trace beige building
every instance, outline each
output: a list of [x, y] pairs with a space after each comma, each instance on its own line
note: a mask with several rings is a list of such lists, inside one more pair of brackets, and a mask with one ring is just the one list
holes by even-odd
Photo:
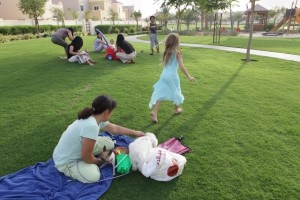
[[[97, 20], [103, 20], [107, 21], [110, 17], [109, 18], [109, 13], [110, 9], [119, 14], [118, 15], [120, 20], [125, 21], [129, 20], [131, 15], [134, 11], [134, 6], [122, 6], [122, 4], [116, 0], [47, 0], [45, 8], [45, 14], [40, 19], [52, 19], [53, 17], [52, 8], [59, 8], [63, 10], [65, 14], [67, 20], [71, 20], [74, 19], [74, 15], [71, 14], [75, 12], [78, 16], [77, 20], [78, 19], [84, 19], [87, 12], [89, 12], [90, 18]], [[19, 10], [18, 5], [19, 0], [0, 0], [0, 19], [7, 20], [28, 20], [29, 16], [24, 14]]]
[[124, 6], [122, 6], [122, 3], [121, 3], [116, 0], [112, 0], [112, 10], [117, 13], [118, 13], [119, 20], [123, 20], [124, 22], [125, 18], [125, 15]]
[[123, 6], [124, 18], [121, 20], [126, 21], [127, 21], [131, 19], [133, 19], [132, 15], [134, 12], [134, 6]]
[[77, 12], [78, 16], [78, 19], [84, 19], [86, 14], [88, 10], [89, 12], [90, 18], [94, 19], [95, 20], [108, 20], [109, 18], [109, 10], [111, 9], [116, 12], [118, 13], [120, 19], [123, 20], [128, 20], [123, 9], [122, 4], [116, 0], [52, 0], [53, 4], [54, 3], [62, 2], [63, 6], [63, 9], [66, 15], [66, 19], [74, 19], [71, 14], [71, 12]]
[[[23, 14], [18, 7], [18, 4], [19, 0], [0, 0], [0, 18], [4, 20], [26, 20], [30, 19], [28, 15]], [[62, 3], [60, 2], [56, 4], [53, 4], [52, 0], [48, 0], [46, 3], [45, 8], [45, 12], [42, 17], [39, 18], [41, 19], [48, 20], [53, 18], [52, 8], [57, 8], [62, 9], [63, 7]]]
[[25, 15], [19, 10], [18, 5], [19, 0], [0, 0], [0, 18], [4, 20], [24, 20], [29, 19], [29, 16], [27, 15]]

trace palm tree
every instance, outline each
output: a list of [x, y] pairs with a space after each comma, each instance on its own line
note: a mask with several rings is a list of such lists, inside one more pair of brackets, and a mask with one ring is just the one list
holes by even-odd
[[240, 22], [243, 20], [244, 16], [244, 12], [242, 11], [236, 11], [238, 12], [234, 12], [232, 15], [232, 20], [237, 22], [237, 28], [239, 28]]
[[137, 24], [136, 27], [136, 31], [138, 31], [138, 21], [141, 17], [142, 15], [140, 11], [141, 10], [137, 11], [134, 11], [132, 15], [133, 15], [134, 19], [135, 19]]

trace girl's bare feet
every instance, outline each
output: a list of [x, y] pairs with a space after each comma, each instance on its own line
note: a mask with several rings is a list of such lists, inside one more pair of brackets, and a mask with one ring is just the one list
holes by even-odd
[[150, 114], [152, 122], [157, 123], [158, 123], [157, 114], [156, 114], [152, 112]]
[[183, 109], [180, 107], [179, 107], [174, 110], [174, 114], [179, 114], [183, 112]]

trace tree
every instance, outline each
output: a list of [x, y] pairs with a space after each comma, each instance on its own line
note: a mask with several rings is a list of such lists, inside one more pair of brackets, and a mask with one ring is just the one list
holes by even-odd
[[119, 16], [117, 12], [116, 12], [111, 8], [110, 7], [109, 12], [108, 14], [109, 18], [107, 18], [113, 22], [113, 25], [115, 25], [115, 20], [116, 22], [119, 18]]
[[229, 9], [230, 13], [230, 20], [231, 28], [231, 32], [233, 32], [233, 21], [232, 10], [232, 6], [234, 2], [238, 2], [238, 0], [228, 0]]
[[205, 29], [208, 29], [208, 20], [211, 14], [216, 11], [219, 10], [223, 10], [229, 6], [228, 4], [228, 0], [193, 0], [193, 3], [195, 7], [196, 8], [200, 11], [201, 15], [201, 27], [203, 30], [203, 23], [205, 23]]
[[285, 11], [285, 8], [283, 7], [279, 8], [281, 7], [276, 7], [273, 9], [269, 10], [268, 15], [269, 16], [268, 19], [273, 18], [274, 21], [273, 22], [275, 26], [276, 22], [277, 17]]
[[141, 10], [137, 11], [134, 11], [132, 15], [133, 15], [134, 19], [135, 19], [137, 24], [136, 27], [136, 31], [138, 31], [138, 22], [142, 15], [140, 11]]
[[84, 10], [84, 15], [85, 21], [89, 21], [87, 20], [91, 19], [91, 10], [86, 10], [85, 12]]
[[233, 12], [232, 16], [232, 20], [237, 22], [237, 28], [239, 28], [240, 22], [243, 20], [244, 16], [244, 12], [242, 11], [236, 11], [238, 12]]
[[193, 0], [164, 0], [164, 1], [161, 5], [161, 7], [174, 7], [176, 9], [177, 25], [177, 31], [181, 30], [180, 23], [183, 12], [187, 9], [188, 6], [192, 5]]
[[254, 12], [255, 14], [255, 2], [258, 0], [250, 0], [251, 4], [251, 16], [250, 21], [249, 36], [247, 48], [246, 57], [246, 62], [250, 62], [250, 51], [252, 42], [253, 30], [253, 25], [255, 16]]
[[197, 15], [197, 14], [194, 10], [190, 9], [187, 9], [183, 14], [183, 20], [185, 20], [187, 27], [188, 32], [189, 30], [189, 26], [192, 21], [196, 19]]
[[79, 15], [78, 15], [77, 11], [73, 10], [70, 8], [68, 8], [68, 11], [72, 14], [70, 15], [74, 18], [73, 19], [77, 20]]
[[45, 7], [47, 0], [19, 0], [18, 7], [21, 11], [24, 14], [28, 14], [30, 18], [33, 18], [35, 23], [36, 32], [39, 36], [39, 26], [38, 17], [41, 17], [45, 12]]
[[228, 4], [228, 0], [194, 0], [196, 1], [200, 1], [200, 2], [208, 12], [209, 11], [223, 10], [229, 6]]
[[160, 14], [161, 16], [162, 24], [164, 28], [163, 30], [167, 30], [168, 21], [170, 17], [170, 8], [166, 6], [162, 7], [161, 8], [161, 14]]
[[57, 19], [58, 22], [62, 22], [62, 27], [65, 27], [64, 18], [65, 20], [65, 15], [64, 11], [58, 8], [53, 8], [52, 11], [54, 15]]

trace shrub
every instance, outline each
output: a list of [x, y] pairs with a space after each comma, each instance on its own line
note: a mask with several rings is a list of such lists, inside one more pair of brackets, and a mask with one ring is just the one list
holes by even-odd
[[266, 27], [266, 31], [268, 31], [272, 29], [273, 29], [274, 25], [274, 23], [267, 23]]
[[135, 32], [135, 28], [131, 27], [129, 30], [129, 33], [134, 33]]
[[114, 31], [114, 33], [118, 34], [120, 31], [118, 28], [115, 28]]
[[[32, 26], [26, 25], [27, 26], [22, 25], [24, 26], [1, 26], [0, 29], [0, 34], [7, 35], [11, 35], [28, 34], [32, 34], [36, 33], [35, 26], [30, 25]], [[41, 34], [42, 33], [53, 31], [53, 32], [60, 28], [61, 28], [61, 26], [49, 25], [42, 25], [38, 27]], [[82, 26], [81, 25], [78, 25], [74, 26], [69, 26], [73, 28], [75, 32], [81, 32], [82, 28]]]

